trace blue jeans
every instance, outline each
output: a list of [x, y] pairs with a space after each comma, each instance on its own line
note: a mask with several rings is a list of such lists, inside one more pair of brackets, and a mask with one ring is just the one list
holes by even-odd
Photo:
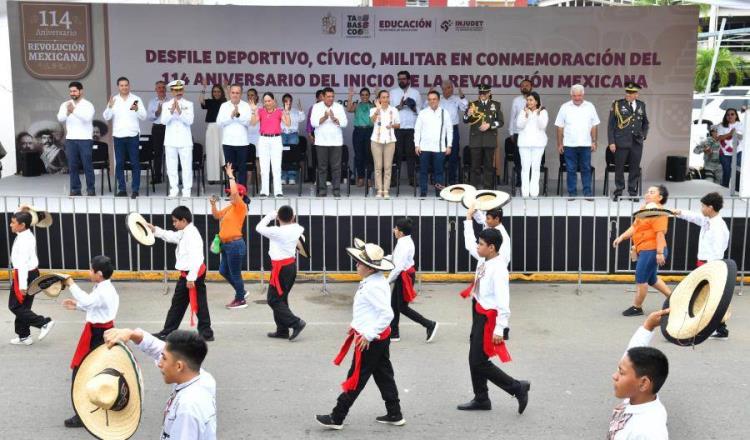
[[131, 190], [138, 193], [140, 185], [140, 172], [139, 149], [139, 136], [118, 138], [114, 136], [114, 145], [116, 160], [116, 165], [115, 170], [118, 186], [118, 191], [122, 192], [126, 192], [126, 185], [124, 171], [124, 166], [126, 159], [130, 162], [132, 169], [132, 181]]
[[219, 272], [235, 290], [235, 300], [244, 300], [244, 286], [241, 274], [242, 270], [242, 264], [246, 255], [246, 245], [244, 239], [239, 239], [226, 243], [222, 243], [221, 248]]
[[246, 186], [248, 154], [249, 146], [238, 146], [222, 145], [224, 155], [225, 163], [231, 163], [236, 177], [236, 182]]
[[428, 172], [431, 164], [433, 169], [434, 183], [437, 184], [444, 185], [444, 168], [445, 152], [434, 152], [422, 151], [419, 156], [420, 162], [419, 166], [420, 170], [419, 182], [420, 184], [420, 195], [427, 195]]
[[564, 146], [564, 155], [567, 171], [567, 184], [568, 192], [571, 197], [577, 196], [577, 174], [580, 170], [584, 196], [589, 197], [593, 197], [591, 167], [591, 150], [590, 146], [580, 146], [574, 147]]
[[451, 150], [451, 154], [447, 158], [448, 162], [447, 177], [447, 181], [449, 185], [456, 184], [459, 182], [459, 174], [460, 160], [459, 156], [460, 152], [460, 142], [459, 127], [458, 124], [453, 125], [453, 136]]
[[65, 149], [68, 160], [70, 176], [70, 191], [74, 193], [81, 193], [81, 184], [79, 175], [79, 171], [82, 166], [86, 179], [87, 192], [90, 194], [95, 194], [95, 178], [92, 163], [92, 140], [78, 140], [66, 139], [65, 144]]

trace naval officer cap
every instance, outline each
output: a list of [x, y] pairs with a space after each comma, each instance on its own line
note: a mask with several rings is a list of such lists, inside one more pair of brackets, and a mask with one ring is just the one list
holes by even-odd
[[180, 90], [184, 89], [185, 84], [184, 81], [180, 80], [174, 80], [167, 84], [167, 87], [171, 90]]

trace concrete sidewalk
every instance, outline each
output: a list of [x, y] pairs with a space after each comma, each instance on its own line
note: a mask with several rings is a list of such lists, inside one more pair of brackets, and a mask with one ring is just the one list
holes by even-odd
[[[612, 408], [619, 403], [613, 396], [611, 376], [631, 336], [645, 318], [623, 318], [619, 313], [630, 304], [633, 285], [586, 284], [578, 297], [574, 285], [511, 283], [511, 337], [509, 348], [514, 361], [502, 367], [514, 377], [531, 381], [530, 403], [524, 415], [516, 414], [517, 402], [490, 384], [493, 411], [465, 414], [454, 407], [472, 397], [467, 361], [471, 303], [457, 296], [464, 284], [425, 284], [413, 307], [429, 318], [441, 322], [435, 343], [424, 344], [425, 331], [402, 316], [401, 342], [390, 345], [406, 426], [394, 427], [377, 424], [373, 418], [386, 413], [374, 382], [369, 383], [349, 414], [343, 432], [327, 432], [317, 425], [313, 415], [330, 412], [346, 374], [350, 357], [338, 368], [331, 362], [344, 338], [351, 315], [351, 302], [356, 283], [329, 284], [325, 295], [318, 283], [297, 284], [292, 293], [291, 308], [309, 323], [297, 341], [271, 340], [264, 335], [275, 327], [258, 284], [246, 284], [251, 293], [248, 309], [230, 311], [223, 307], [233, 296], [226, 284], [211, 283], [208, 290], [216, 341], [209, 344], [209, 353], [204, 366], [217, 379], [218, 439], [359, 439], [422, 438], [525, 439], [605, 439]], [[652, 345], [664, 351], [670, 360], [670, 375], [659, 396], [668, 410], [670, 439], [747, 439], [750, 345], [750, 305], [746, 296], [734, 296], [728, 341], [710, 340], [693, 349], [668, 344], [658, 332]], [[38, 314], [51, 315], [58, 323], [48, 338], [27, 348], [6, 344], [13, 336], [12, 314], [4, 310], [0, 324], [1, 423], [4, 439], [91, 439], [85, 431], [63, 428], [63, 420], [71, 415], [69, 363], [82, 327], [83, 313], [64, 310], [59, 303], [39, 297], [33, 307]], [[117, 323], [119, 327], [141, 327], [149, 331], [160, 330], [171, 299], [173, 284], [165, 297], [163, 283], [115, 283], [122, 301]], [[164, 410], [170, 391], [153, 363], [135, 349], [145, 377], [145, 393], [142, 423], [134, 439], [158, 439]], [[644, 308], [649, 312], [658, 308], [663, 299], [652, 292]], [[187, 315], [182, 328], [188, 328]]]

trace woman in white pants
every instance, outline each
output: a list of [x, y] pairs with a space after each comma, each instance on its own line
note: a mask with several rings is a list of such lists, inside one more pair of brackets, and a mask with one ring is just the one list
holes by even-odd
[[516, 126], [520, 130], [517, 143], [522, 165], [521, 178], [521, 191], [523, 197], [538, 197], [539, 191], [540, 168], [547, 141], [546, 129], [548, 122], [548, 113], [545, 108], [541, 106], [541, 101], [537, 92], [531, 92], [526, 99], [526, 108], [517, 116]]
[[220, 85], [214, 85], [211, 90], [211, 99], [205, 99], [206, 82], [203, 81], [203, 89], [199, 97], [199, 101], [202, 109], [206, 110], [205, 121], [206, 125], [205, 144], [204, 152], [206, 157], [206, 177], [209, 183], [217, 183], [220, 179], [220, 171], [221, 167], [224, 162], [222, 147], [222, 136], [220, 126], [216, 124], [218, 113], [222, 104], [227, 101], [224, 90]]
[[261, 170], [261, 186], [260, 197], [268, 197], [271, 174], [274, 180], [274, 194], [277, 198], [282, 196], [282, 190], [281, 167], [283, 148], [281, 137], [281, 122], [287, 127], [291, 126], [291, 121], [288, 109], [283, 111], [277, 107], [273, 93], [267, 91], [263, 96], [263, 108], [254, 112], [250, 122], [251, 125], [259, 124], [260, 137], [258, 141], [257, 151]]

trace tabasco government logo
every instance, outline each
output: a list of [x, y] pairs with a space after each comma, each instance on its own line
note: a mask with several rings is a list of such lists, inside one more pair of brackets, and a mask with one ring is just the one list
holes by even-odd
[[371, 16], [368, 14], [348, 14], [345, 16], [346, 22], [345, 36], [348, 38], [370, 38], [371, 26]]
[[35, 78], [44, 79], [76, 79], [85, 76], [92, 66], [91, 15], [90, 4], [34, 3], [20, 3], [20, 10], [22, 53], [26, 70]]
[[336, 17], [329, 12], [322, 18], [321, 23], [322, 29], [322, 33], [328, 35], [336, 35], [337, 31], [336, 24]]

